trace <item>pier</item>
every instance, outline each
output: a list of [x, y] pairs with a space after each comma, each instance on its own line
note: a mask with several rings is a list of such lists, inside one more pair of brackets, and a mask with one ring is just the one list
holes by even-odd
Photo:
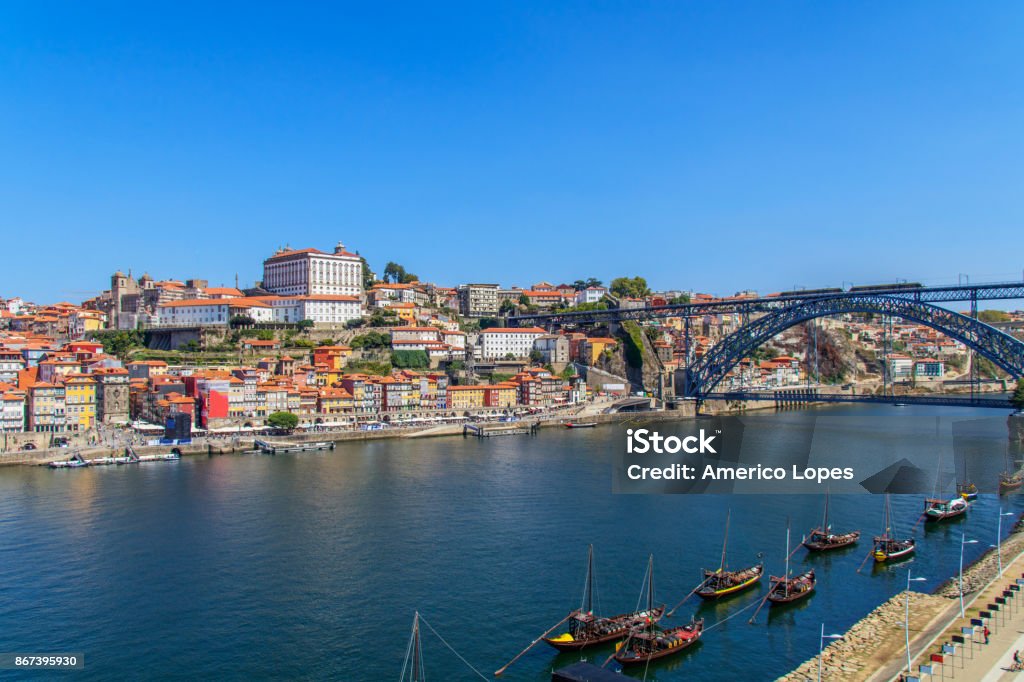
[[480, 424], [465, 424], [463, 427], [463, 436], [475, 436], [479, 438], [485, 438], [497, 436], [520, 435], [532, 435], [536, 433], [539, 428], [539, 423], [531, 424], [526, 424], [522, 422], [516, 422], [514, 423]]

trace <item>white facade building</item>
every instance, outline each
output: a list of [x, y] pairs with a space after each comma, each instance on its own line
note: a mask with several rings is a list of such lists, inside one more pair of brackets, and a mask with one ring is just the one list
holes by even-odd
[[235, 298], [233, 299], [195, 299], [169, 302], [158, 306], [157, 313], [158, 326], [167, 327], [226, 326], [233, 316], [249, 316], [256, 322], [274, 322], [273, 310], [263, 299], [251, 298]]
[[361, 296], [363, 292], [363, 271], [361, 259], [356, 255], [346, 251], [340, 241], [331, 254], [311, 248], [296, 250], [280, 250], [264, 262], [263, 288], [275, 294], [286, 296], [332, 295]]
[[270, 305], [273, 311], [273, 321], [281, 323], [294, 323], [308, 319], [319, 325], [344, 324], [353, 319], [359, 319], [362, 315], [362, 302], [357, 296], [320, 294], [322, 295], [278, 297], [261, 299]]
[[534, 341], [539, 337], [546, 334], [545, 330], [537, 327], [529, 328], [492, 328], [481, 331], [481, 358], [486, 359], [502, 359], [509, 355], [520, 358], [529, 356], [534, 346]]
[[24, 393], [13, 391], [0, 396], [0, 431], [15, 432], [25, 431], [25, 411], [26, 399]]
[[576, 293], [575, 301], [577, 305], [588, 303], [595, 303], [600, 301], [607, 293], [607, 289], [600, 287], [588, 287], [588, 288], [581, 290]]

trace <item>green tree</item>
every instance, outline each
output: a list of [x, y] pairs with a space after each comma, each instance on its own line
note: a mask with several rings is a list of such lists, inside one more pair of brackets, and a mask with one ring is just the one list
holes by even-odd
[[187, 352], [198, 352], [200, 349], [200, 345], [198, 341], [194, 340], [190, 340], [178, 346], [180, 351]]
[[249, 326], [255, 324], [255, 320], [251, 316], [245, 315], [234, 315], [229, 320], [229, 326], [232, 327]]
[[364, 257], [359, 256], [362, 266], [362, 277], [364, 290], [372, 287], [376, 280], [375, 275]]
[[375, 331], [368, 331], [370, 332], [353, 337], [349, 344], [354, 349], [378, 349], [390, 346], [390, 336], [384, 333]]
[[334, 344], [334, 339], [326, 338], [321, 340], [316, 344], [319, 346], [333, 346]]
[[274, 334], [273, 330], [265, 329], [255, 330], [255, 338], [259, 340], [274, 340]]
[[102, 344], [105, 352], [114, 355], [122, 360], [126, 360], [130, 355], [133, 349], [145, 346], [143, 332], [136, 330], [104, 330], [95, 332], [90, 337], [95, 341]]
[[499, 327], [502, 323], [500, 319], [488, 317], [479, 318], [478, 324], [479, 326], [478, 328], [482, 331], [489, 328]]
[[564, 380], [568, 380], [573, 378], [576, 376], [576, 372], [575, 368], [572, 364], [568, 364], [561, 372], [560, 377]]
[[1024, 411], [1024, 379], [1019, 379], [1015, 389], [1011, 397], [1011, 403], [1017, 411]]
[[611, 287], [611, 291], [615, 296], [634, 298], [641, 298], [651, 294], [645, 278], [638, 276], [633, 278], [621, 277], [612, 280]]
[[295, 429], [299, 422], [298, 416], [290, 412], [284, 411], [278, 411], [269, 415], [267, 419], [267, 424], [271, 427], [289, 432]]
[[429, 358], [425, 350], [396, 350], [391, 353], [391, 363], [395, 368], [404, 369], [424, 369], [430, 367]]
[[532, 349], [529, 355], [529, 359], [534, 363], [539, 363], [543, 360], [544, 356], [542, 352], [536, 349]]
[[297, 322], [296, 325], [297, 328], [304, 331], [311, 329], [315, 326], [315, 322], [310, 319], [304, 319]]
[[1010, 320], [1009, 314], [1000, 310], [993, 310], [983, 310], [978, 312], [978, 318], [979, 320], [988, 324], [1006, 322]]
[[412, 273], [407, 273], [403, 266], [390, 260], [386, 265], [383, 274], [383, 280], [386, 282], [401, 283], [406, 282], [408, 277]]
[[504, 299], [501, 304], [498, 311], [500, 315], [509, 315], [514, 314], [518, 311], [515, 303], [508, 299]]
[[596, 287], [602, 287], [603, 285], [602, 281], [595, 278], [591, 277], [586, 280], [585, 284], [585, 288]]

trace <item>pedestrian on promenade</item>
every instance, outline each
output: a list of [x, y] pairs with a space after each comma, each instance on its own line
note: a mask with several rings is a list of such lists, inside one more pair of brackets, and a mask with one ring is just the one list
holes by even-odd
[[989, 642], [990, 631], [986, 624], [983, 629], [984, 639], [984, 643], [988, 646]]

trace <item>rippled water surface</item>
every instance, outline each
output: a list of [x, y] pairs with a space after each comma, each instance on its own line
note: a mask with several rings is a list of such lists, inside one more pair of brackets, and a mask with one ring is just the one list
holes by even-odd
[[[398, 679], [414, 609], [418, 609], [451, 645], [487, 676], [580, 602], [587, 543], [594, 543], [601, 611], [620, 612], [635, 607], [648, 553], [655, 553], [656, 596], [671, 605], [692, 589], [702, 567], [718, 566], [726, 512], [731, 508], [730, 565], [748, 565], [763, 551], [770, 571], [781, 572], [787, 517], [797, 536], [820, 520], [823, 498], [813, 495], [651, 496], [611, 494], [611, 461], [624, 444], [623, 427], [611, 426], [582, 431], [544, 430], [540, 435], [482, 440], [454, 438], [344, 444], [332, 453], [190, 458], [180, 462], [62, 471], [33, 468], [0, 469], [0, 651], [81, 652], [87, 667], [75, 679], [156, 678], [235, 680], [266, 678], [356, 680]], [[919, 555], [901, 566], [857, 572], [868, 546], [812, 558], [798, 550], [793, 566], [818, 568], [818, 592], [806, 602], [781, 610], [764, 609], [754, 625], [746, 623], [752, 609], [709, 630], [700, 646], [649, 669], [649, 680], [769, 680], [816, 654], [819, 627], [840, 632], [903, 587], [908, 566], [935, 585], [958, 570], [960, 530], [980, 541], [967, 547], [968, 560], [995, 542], [997, 497], [983, 495], [965, 519], [934, 528], [915, 527]], [[881, 527], [882, 499], [863, 495], [833, 496], [835, 530], [861, 528], [868, 537]], [[423, 642], [428, 679], [479, 679], [428, 631]], [[552, 667], [579, 659], [539, 645], [505, 674], [508, 680], [547, 680]], [[709, 627], [761, 598], [755, 591], [709, 608], [691, 600], [678, 615], [703, 614]], [[896, 525], [909, 534], [921, 509], [919, 495], [893, 498]], [[830, 415], [892, 414], [893, 408], [852, 407], [827, 410]], [[1005, 413], [961, 412], [957, 414], [992, 417], [993, 438], [1005, 438]], [[974, 477], [993, 476], [1004, 467], [998, 457]], [[1021, 511], [1020, 497], [1003, 499], [1004, 509]], [[587, 656], [602, 662], [612, 650], [604, 647]], [[844, 445], [854, 457], [860, 444], [853, 437]], [[923, 408], [904, 408], [908, 414], [930, 414]]]

